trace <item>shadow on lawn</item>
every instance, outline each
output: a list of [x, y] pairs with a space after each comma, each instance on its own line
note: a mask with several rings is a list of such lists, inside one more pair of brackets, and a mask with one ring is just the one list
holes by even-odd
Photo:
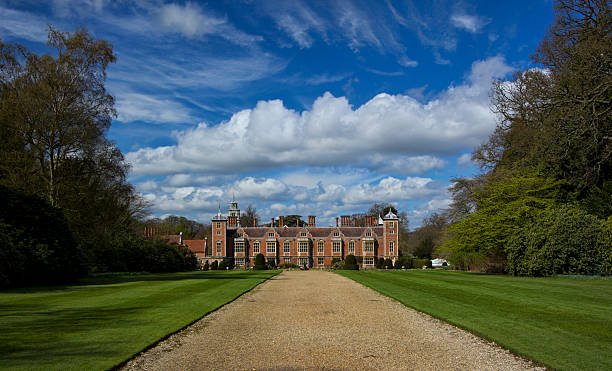
[[41, 286], [25, 287], [0, 290], [0, 293], [4, 292], [9, 293], [31, 293], [61, 291], [78, 290], [90, 286], [115, 284], [135, 282], [158, 281], [195, 280], [200, 280], [227, 279], [231, 280], [242, 279], [259, 279], [264, 280], [270, 278], [269, 274], [262, 271], [196, 271], [194, 272], [156, 273], [139, 273], [135, 274], [115, 273], [102, 274], [94, 276], [87, 276], [80, 279], [75, 283], [71, 284], [51, 286]]

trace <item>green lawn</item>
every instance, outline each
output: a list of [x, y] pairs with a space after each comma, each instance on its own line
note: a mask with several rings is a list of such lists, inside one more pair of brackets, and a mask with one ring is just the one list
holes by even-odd
[[483, 275], [458, 272], [410, 270], [406, 271], [337, 271], [343, 275], [397, 300], [408, 306], [473, 332], [485, 338], [492, 340], [516, 353], [555, 369], [612, 370], [612, 280], [580, 280], [565, 278], [525, 278], [496, 275]]
[[121, 363], [155, 342], [197, 320], [209, 312], [234, 299], [279, 272], [277, 271], [259, 271], [255, 272], [237, 271], [210, 271], [167, 274], [150, 274], [86, 278], [79, 285], [45, 288], [32, 288], [0, 291], [0, 368], [17, 369], [108, 369]]

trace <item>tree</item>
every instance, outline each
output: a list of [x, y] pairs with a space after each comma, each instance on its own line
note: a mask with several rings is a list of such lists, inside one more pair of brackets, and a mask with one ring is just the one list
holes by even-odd
[[255, 207], [251, 205], [248, 205], [246, 209], [241, 215], [240, 222], [241, 226], [246, 227], [255, 226], [255, 222], [256, 220], [260, 220], [260, 218]]
[[493, 91], [493, 107], [501, 119], [497, 129], [488, 142], [479, 148], [473, 158], [494, 172], [516, 173], [534, 170], [567, 182], [566, 191], [569, 199], [581, 201], [582, 206], [601, 217], [606, 217], [612, 213], [611, 193], [604, 191], [612, 188], [612, 20], [610, 2], [603, 0], [558, 0], [555, 6], [556, 18], [531, 59], [544, 68], [516, 72], [512, 83], [496, 82]]
[[[2, 89], [2, 98], [0, 102], [0, 119], [11, 135], [18, 139], [27, 149], [30, 158], [35, 159], [35, 167], [29, 170], [35, 172], [44, 186], [44, 195], [52, 206], [58, 206], [66, 181], [61, 172], [62, 165], [68, 160], [97, 145], [116, 113], [113, 107], [114, 99], [105, 89], [106, 67], [115, 60], [111, 45], [105, 41], [93, 39], [85, 29], [79, 29], [73, 34], [58, 31], [50, 27], [49, 32], [48, 46], [54, 48], [57, 56], [28, 54], [24, 64], [13, 66], [9, 77], [4, 79]], [[3, 166], [2, 171], [11, 173], [11, 169]]]

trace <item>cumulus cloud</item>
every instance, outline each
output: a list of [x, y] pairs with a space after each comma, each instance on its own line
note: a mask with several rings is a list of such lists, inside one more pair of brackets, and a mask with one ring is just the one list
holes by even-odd
[[[379, 94], [358, 108], [353, 108], [345, 97], [336, 97], [328, 92], [316, 99], [311, 109], [301, 112], [286, 108], [281, 100], [260, 101], [254, 108], [237, 112], [227, 121], [214, 126], [202, 122], [195, 128], [178, 133], [176, 145], [153, 148], [143, 148], [125, 155], [136, 174], [163, 174], [198, 171], [224, 174], [302, 166], [340, 166], [345, 165], [369, 168], [382, 161], [371, 155], [389, 156], [390, 163], [401, 161], [418, 170], [415, 162], [422, 161], [421, 170], [442, 166], [440, 162], [431, 160], [438, 155], [447, 155], [473, 148], [489, 136], [495, 125], [495, 118], [489, 109], [488, 93], [492, 79], [502, 77], [513, 70], [499, 56], [482, 61], [475, 62], [464, 84], [450, 87], [434, 99], [422, 104], [410, 96]], [[410, 160], [413, 156], [430, 156]]]
[[467, 31], [471, 33], [478, 33], [485, 26], [490, 23], [491, 19], [484, 17], [477, 16], [460, 13], [456, 14], [453, 14], [450, 19], [452, 24], [456, 27]]

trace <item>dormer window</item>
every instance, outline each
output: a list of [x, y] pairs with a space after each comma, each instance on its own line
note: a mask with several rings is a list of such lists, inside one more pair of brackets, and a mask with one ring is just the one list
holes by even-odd
[[339, 237], [339, 232], [338, 231], [334, 231], [333, 236], [335, 237]]
[[368, 237], [372, 237], [372, 232], [370, 231], [366, 231], [365, 236]]
[[306, 237], [306, 232], [301, 232], [300, 235], [302, 237]]
[[268, 232], [268, 237], [270, 238], [274, 238], [275, 237], [275, 233], [274, 232], [270, 232], [269, 234]]

